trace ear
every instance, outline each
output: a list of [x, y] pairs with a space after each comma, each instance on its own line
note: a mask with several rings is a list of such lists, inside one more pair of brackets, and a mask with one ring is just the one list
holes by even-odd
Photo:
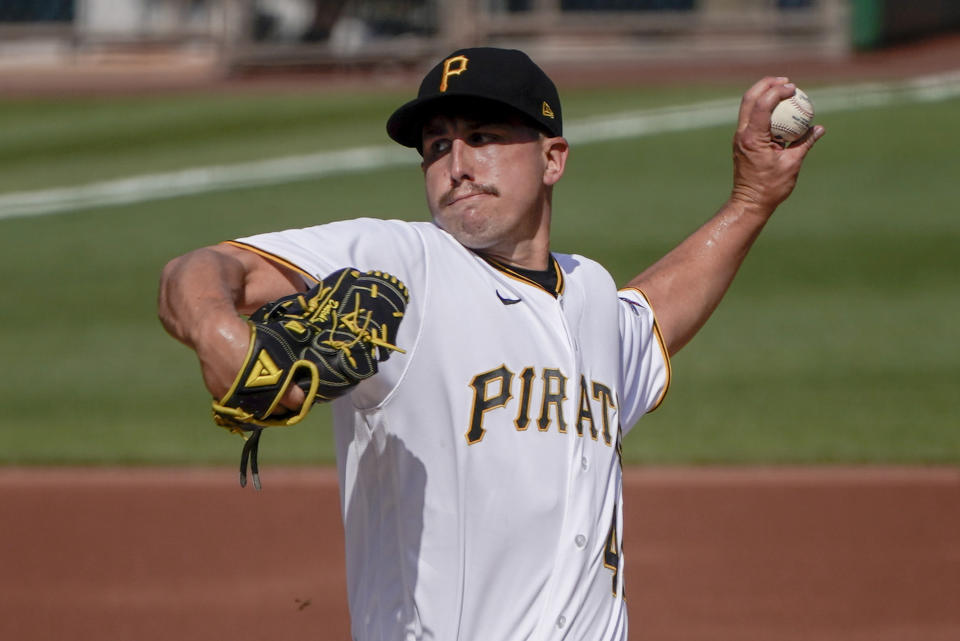
[[565, 138], [562, 137], [542, 138], [545, 163], [543, 181], [546, 186], [551, 186], [557, 183], [563, 175], [567, 158], [569, 153], [569, 145]]

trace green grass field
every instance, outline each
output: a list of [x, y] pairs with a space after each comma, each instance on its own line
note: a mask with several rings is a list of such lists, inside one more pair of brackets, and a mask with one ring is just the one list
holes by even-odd
[[[662, 408], [639, 423], [623, 444], [626, 461], [657, 463], [960, 463], [958, 300], [960, 221], [956, 214], [956, 116], [959, 100], [823, 114], [828, 134], [811, 155], [794, 196], [777, 212], [718, 311], [699, 336], [675, 358], [673, 386]], [[411, 166], [30, 218], [0, 219], [0, 266], [5, 275], [0, 310], [0, 353], [6, 369], [0, 393], [0, 464], [234, 464], [241, 442], [213, 425], [194, 355], [165, 334], [154, 314], [158, 275], [165, 261], [195, 247], [260, 231], [365, 215], [421, 220], [425, 215], [419, 169]], [[204, 95], [0, 101], [0, 195], [152, 172], [387, 142], [382, 121], [405, 96], [397, 94], [334, 95], [319, 93]], [[594, 256], [623, 283], [711, 215], [730, 190], [729, 126], [575, 147], [556, 197], [555, 250]], [[567, 94], [564, 114], [569, 121], [598, 113], [740, 95], [740, 88], [676, 88], [666, 91], [615, 89]], [[320, 406], [303, 425], [269, 435], [261, 451], [262, 464], [331, 462], [329, 411]]]

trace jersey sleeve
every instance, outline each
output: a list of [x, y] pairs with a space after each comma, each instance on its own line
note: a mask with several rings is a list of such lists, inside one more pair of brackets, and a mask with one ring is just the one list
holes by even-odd
[[622, 394], [620, 411], [621, 423], [625, 434], [645, 414], [657, 408], [665, 396], [670, 383], [671, 369], [669, 355], [657, 325], [653, 310], [643, 293], [635, 288], [625, 288], [618, 292], [620, 305], [619, 310], [622, 362]]
[[412, 230], [410, 224], [402, 221], [360, 218], [303, 228], [273, 232], [242, 238], [227, 242], [250, 250], [303, 275], [306, 283], [311, 285], [341, 267], [351, 266], [363, 271], [374, 269], [389, 272], [401, 278], [412, 277], [411, 267], [415, 267], [422, 252], [422, 244], [418, 234]]

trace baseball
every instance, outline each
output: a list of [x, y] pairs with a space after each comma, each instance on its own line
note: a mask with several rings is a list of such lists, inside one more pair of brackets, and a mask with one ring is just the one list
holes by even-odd
[[811, 125], [814, 115], [814, 107], [808, 96], [801, 90], [797, 88], [794, 95], [781, 101], [772, 112], [771, 121], [771, 134], [774, 140], [784, 144], [793, 142], [803, 136]]

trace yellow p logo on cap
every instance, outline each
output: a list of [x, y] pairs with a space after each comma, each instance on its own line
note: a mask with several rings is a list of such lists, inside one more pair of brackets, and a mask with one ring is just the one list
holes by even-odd
[[[458, 55], [445, 60], [443, 64], [443, 69], [440, 86], [439, 88], [440, 92], [445, 92], [448, 87], [448, 78], [451, 76], [459, 75], [467, 69], [468, 62], [468, 58], [462, 55]], [[457, 66], [453, 66], [456, 62]]]

